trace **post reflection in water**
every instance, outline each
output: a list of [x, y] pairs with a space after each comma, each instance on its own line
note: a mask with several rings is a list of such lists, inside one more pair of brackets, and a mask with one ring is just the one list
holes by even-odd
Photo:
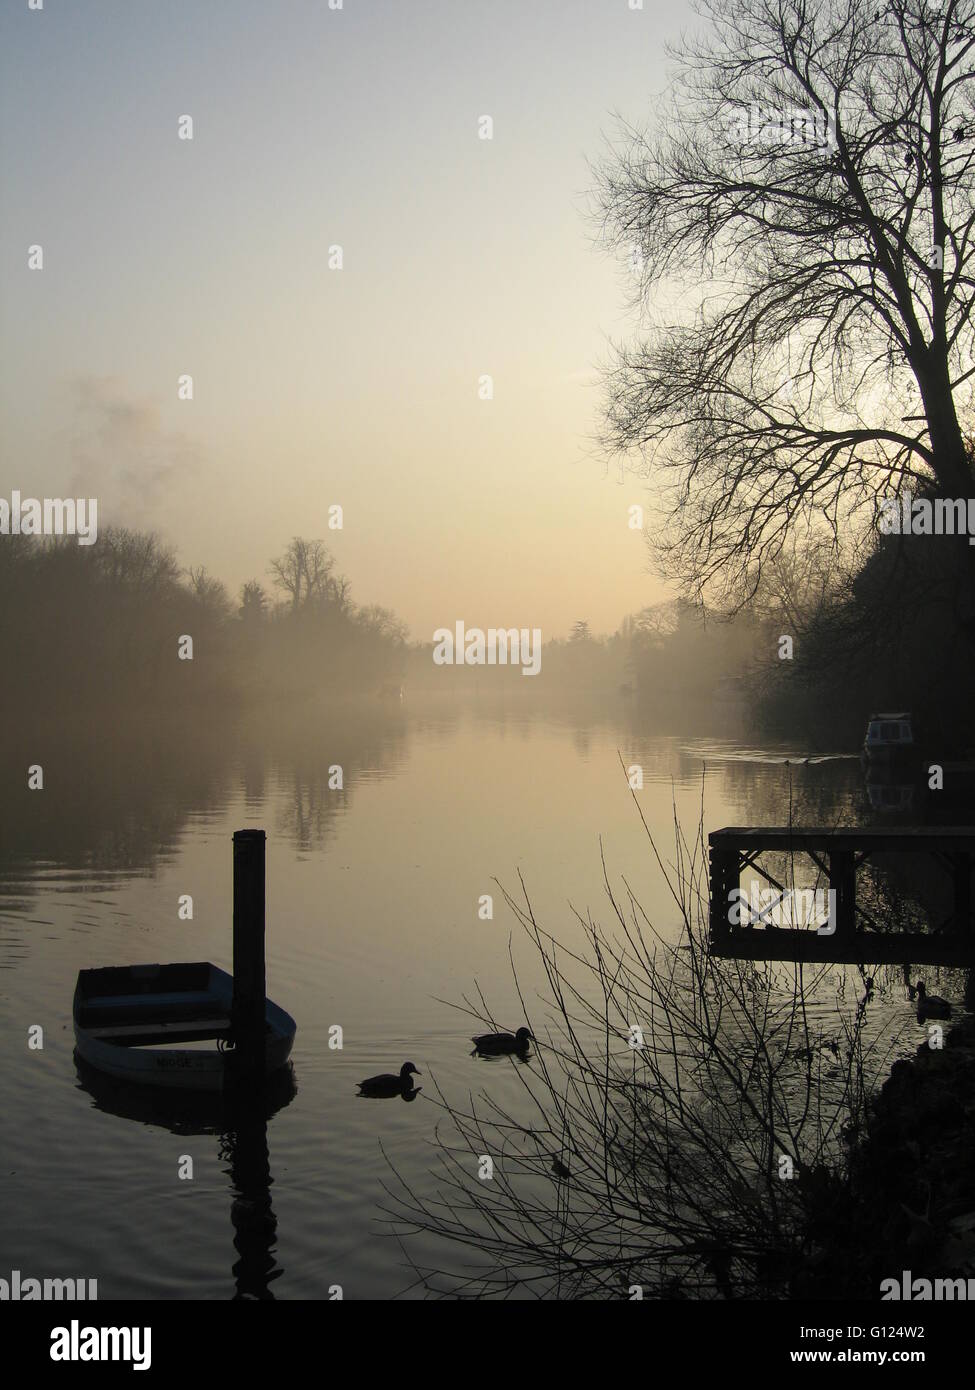
[[95, 1109], [143, 1124], [164, 1128], [178, 1136], [217, 1135], [218, 1155], [230, 1180], [233, 1244], [238, 1256], [231, 1266], [236, 1299], [274, 1299], [271, 1285], [285, 1272], [277, 1257], [277, 1221], [271, 1202], [272, 1177], [268, 1139], [268, 1121], [291, 1102], [298, 1092], [291, 1064], [266, 1079], [262, 1088], [228, 1087], [223, 1095], [196, 1094], [129, 1085], [100, 1074], [75, 1053], [75, 1064], [79, 1087], [91, 1096]]
[[[233, 1267], [236, 1299], [273, 1299], [270, 1286], [283, 1272], [276, 1259], [277, 1219], [273, 1211], [270, 1191], [272, 1183], [267, 1133], [270, 1114], [288, 1104], [296, 1092], [291, 1066], [266, 1080], [262, 1091], [242, 1086], [230, 1091], [225, 1098], [229, 1127], [220, 1135], [220, 1159], [227, 1162], [233, 1197], [231, 1217], [234, 1228], [234, 1244], [239, 1256]], [[275, 1090], [281, 1094], [275, 1102]]]

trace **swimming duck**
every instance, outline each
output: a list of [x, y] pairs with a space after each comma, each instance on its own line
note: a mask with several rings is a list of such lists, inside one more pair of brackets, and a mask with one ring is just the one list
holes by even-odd
[[412, 1091], [411, 1075], [422, 1075], [411, 1062], [405, 1062], [399, 1074], [380, 1074], [358, 1083], [361, 1095], [372, 1097], [391, 1097]]
[[514, 1035], [503, 1032], [483, 1035], [471, 1038], [475, 1045], [473, 1054], [480, 1053], [484, 1055], [498, 1055], [521, 1054], [527, 1052], [529, 1042], [535, 1041], [528, 1027], [520, 1027]]
[[942, 1019], [951, 1018], [951, 1004], [939, 996], [927, 994], [924, 982], [920, 979], [917, 983], [917, 993], [918, 999], [917, 1018], [919, 1023], [923, 1023], [927, 1018]]

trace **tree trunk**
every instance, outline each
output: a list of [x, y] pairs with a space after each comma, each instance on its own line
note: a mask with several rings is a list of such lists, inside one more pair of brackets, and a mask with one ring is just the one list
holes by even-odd
[[944, 497], [969, 497], [975, 482], [950, 387], [947, 361], [943, 355], [929, 354], [925, 363], [916, 371], [934, 456], [934, 469], [938, 492]]

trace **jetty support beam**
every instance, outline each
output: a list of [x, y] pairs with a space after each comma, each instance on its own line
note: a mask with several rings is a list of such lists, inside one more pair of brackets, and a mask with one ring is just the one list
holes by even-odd
[[729, 940], [731, 936], [732, 919], [730, 915], [732, 890], [740, 888], [741, 863], [738, 847], [713, 840], [709, 847], [710, 871], [710, 907], [709, 922], [712, 945], [718, 945]]
[[837, 849], [830, 847], [828, 851], [829, 863], [829, 890], [835, 893], [835, 923], [831, 923], [834, 927], [837, 936], [844, 941], [852, 938], [856, 930], [856, 888], [854, 855], [850, 850]]

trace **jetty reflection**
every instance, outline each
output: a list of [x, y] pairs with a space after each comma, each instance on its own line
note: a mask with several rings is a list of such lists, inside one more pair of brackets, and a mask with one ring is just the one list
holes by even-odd
[[271, 1196], [273, 1181], [268, 1140], [268, 1123], [297, 1096], [297, 1088], [291, 1064], [266, 1079], [263, 1087], [229, 1087], [217, 1094], [169, 1091], [120, 1082], [92, 1068], [76, 1051], [74, 1057], [78, 1086], [90, 1096], [95, 1109], [145, 1125], [161, 1127], [178, 1136], [217, 1136], [219, 1157], [230, 1180], [233, 1246], [238, 1254], [231, 1267], [235, 1288], [234, 1299], [273, 1300], [272, 1284], [285, 1272], [277, 1257], [278, 1231]]

